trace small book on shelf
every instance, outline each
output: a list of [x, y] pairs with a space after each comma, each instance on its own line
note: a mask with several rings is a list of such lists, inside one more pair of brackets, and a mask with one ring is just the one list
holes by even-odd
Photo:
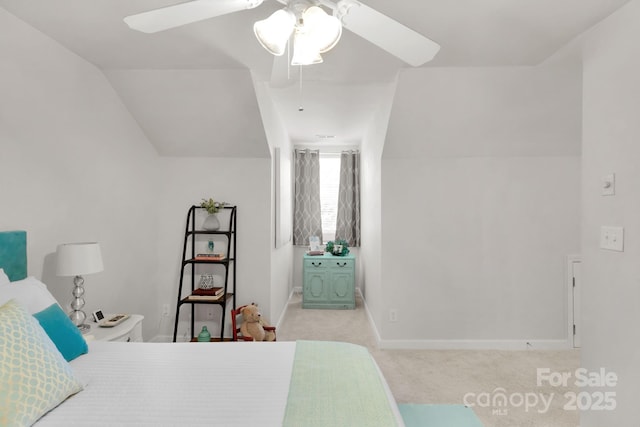
[[214, 288], [209, 288], [205, 289], [201, 288], [196, 288], [192, 293], [192, 295], [203, 296], [216, 296], [220, 295], [225, 292], [223, 287], [212, 287]]
[[202, 301], [217, 301], [221, 300], [224, 296], [224, 292], [218, 295], [197, 295], [193, 294], [188, 296], [185, 300], [189, 300], [193, 301], [195, 300]]
[[226, 259], [226, 255], [219, 253], [207, 253], [205, 254], [197, 254], [194, 259], [196, 260], [213, 261], [220, 261]]

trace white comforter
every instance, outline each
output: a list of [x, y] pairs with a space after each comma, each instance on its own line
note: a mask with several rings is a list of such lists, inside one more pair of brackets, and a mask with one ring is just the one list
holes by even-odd
[[[296, 347], [296, 342], [172, 343], [143, 343], [91, 342], [88, 353], [70, 363], [85, 382], [85, 389], [68, 399], [36, 423], [37, 427], [50, 426], [154, 426], [281, 426], [285, 413]], [[383, 378], [387, 394], [399, 426], [403, 425], [396, 404]]]
[[280, 426], [284, 416], [296, 342], [261, 343], [134, 343], [92, 342], [88, 353], [71, 362], [74, 369], [86, 382], [85, 389], [62, 404], [40, 420], [36, 426], [240, 426]]

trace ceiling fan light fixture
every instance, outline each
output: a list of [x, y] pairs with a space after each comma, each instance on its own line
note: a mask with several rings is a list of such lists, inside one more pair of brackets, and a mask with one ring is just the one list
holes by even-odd
[[318, 48], [313, 39], [309, 37], [309, 34], [305, 32], [303, 28], [298, 28], [295, 33], [293, 55], [291, 65], [295, 66], [300, 65], [311, 65], [324, 62], [323, 61]]
[[279, 56], [283, 55], [286, 49], [287, 43], [295, 27], [296, 19], [293, 13], [287, 9], [280, 9], [264, 20], [258, 21], [254, 23], [254, 33], [259, 42], [266, 50], [274, 55]]
[[311, 6], [306, 9], [302, 15], [305, 30], [312, 43], [318, 47], [319, 53], [325, 53], [332, 49], [339, 41], [342, 33], [342, 25], [339, 19], [326, 13], [323, 9], [317, 6]]

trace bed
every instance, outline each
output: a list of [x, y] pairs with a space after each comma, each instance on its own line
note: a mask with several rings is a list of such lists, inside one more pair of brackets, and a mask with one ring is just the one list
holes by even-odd
[[[0, 232], [0, 304], [0, 425], [73, 426], [348, 426], [403, 426], [402, 419], [386, 381], [366, 348], [348, 343], [309, 341], [286, 342], [164, 343], [85, 342], [76, 329], [66, 330], [63, 342], [56, 334], [67, 322], [60, 317], [62, 310], [43, 284], [33, 277], [26, 277], [26, 232]], [[57, 370], [53, 385], [38, 385], [44, 369], [37, 365], [11, 367], [9, 361], [22, 365], [31, 353], [51, 359]], [[14, 382], [26, 382], [19, 394], [35, 390], [35, 396], [15, 398], [19, 403], [11, 403]], [[24, 350], [15, 358], [6, 353], [25, 343], [32, 343], [36, 347]], [[23, 418], [8, 418], [12, 411], [32, 412]], [[34, 400], [39, 408], [23, 408]], [[29, 329], [27, 339], [21, 336], [23, 329]], [[42, 313], [53, 311], [54, 315], [43, 318]], [[13, 336], [17, 337], [13, 344], [7, 344]], [[78, 344], [71, 350], [67, 342]]]

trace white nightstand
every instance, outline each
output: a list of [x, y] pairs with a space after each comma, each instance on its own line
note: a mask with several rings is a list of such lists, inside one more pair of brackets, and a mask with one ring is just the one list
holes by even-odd
[[[136, 342], [143, 342], [142, 333], [142, 322], [145, 316], [132, 314], [129, 318], [116, 326], [108, 328], [109, 327], [100, 327], [96, 322], [89, 322], [91, 328], [87, 334], [83, 336], [88, 343], [93, 340], [102, 341]], [[105, 315], [106, 319], [113, 315]]]

